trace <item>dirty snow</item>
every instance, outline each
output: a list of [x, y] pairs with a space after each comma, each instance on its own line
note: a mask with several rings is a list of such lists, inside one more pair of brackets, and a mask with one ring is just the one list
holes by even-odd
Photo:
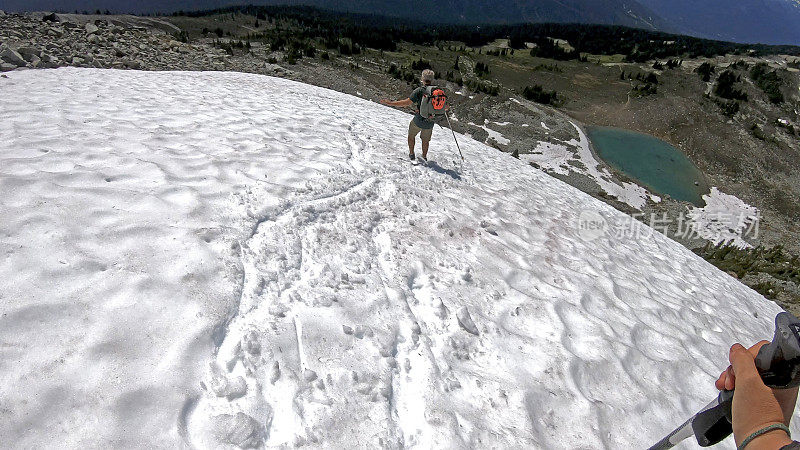
[[688, 214], [690, 227], [702, 238], [710, 241], [715, 244], [728, 243], [740, 248], [753, 247], [743, 238], [747, 235], [751, 236], [757, 234], [760, 217], [760, 213], [757, 208], [747, 204], [739, 198], [732, 195], [723, 193], [716, 187], [712, 187], [710, 193], [702, 196], [706, 206], [699, 208], [691, 208]]
[[[577, 222], [586, 210], [611, 221], [625, 218], [620, 212], [506, 154], [460, 135], [465, 164], [453, 163], [457, 151], [449, 133], [434, 132], [430, 167], [410, 165], [404, 158], [407, 114], [357, 98], [286, 80], [248, 74], [62, 69], [12, 72], [0, 82], [0, 292], [0, 435], [5, 448], [237, 447], [382, 448], [641, 448], [660, 438], [716, 395], [712, 382], [726, 363], [727, 348], [736, 340], [748, 344], [772, 336], [772, 318], [780, 309], [659, 233], [636, 239], [582, 235]], [[305, 98], [301, 104], [283, 102], [286, 97]], [[583, 133], [570, 147], [587, 145]]]

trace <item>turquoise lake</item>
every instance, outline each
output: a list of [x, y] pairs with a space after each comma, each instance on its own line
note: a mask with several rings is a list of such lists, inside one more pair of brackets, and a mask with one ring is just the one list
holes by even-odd
[[662, 195], [666, 194], [675, 199], [690, 202], [697, 206], [704, 206], [702, 195], [709, 193], [709, 188], [701, 171], [680, 151], [668, 143], [649, 135], [622, 129], [605, 127], [589, 127], [587, 131], [590, 140], [599, 157], [611, 166], [639, 182], [655, 193]]

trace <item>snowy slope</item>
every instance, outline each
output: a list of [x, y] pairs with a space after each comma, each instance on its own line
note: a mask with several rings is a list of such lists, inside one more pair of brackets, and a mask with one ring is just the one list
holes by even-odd
[[455, 163], [452, 136], [437, 129], [431, 146], [435, 167], [413, 166], [403, 159], [408, 114], [328, 90], [263, 76], [231, 73], [157, 73], [62, 69], [11, 73], [0, 82], [0, 428], [4, 447], [195, 447], [308, 445], [321, 448], [642, 448], [655, 441], [716, 395], [712, 384], [731, 343], [770, 337], [777, 307], [660, 234], [625, 239], [581, 233], [577, 220], [588, 212], [613, 222], [622, 214], [571, 187], [485, 145], [459, 136], [467, 164]]

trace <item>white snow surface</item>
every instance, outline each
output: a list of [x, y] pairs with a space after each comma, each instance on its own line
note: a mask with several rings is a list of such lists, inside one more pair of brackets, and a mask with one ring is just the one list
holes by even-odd
[[659, 233], [640, 239], [583, 236], [577, 227], [581, 212], [589, 211], [609, 220], [624, 218], [618, 211], [521, 161], [460, 135], [466, 165], [451, 163], [457, 152], [450, 133], [434, 132], [430, 156], [440, 165], [412, 166], [404, 157], [408, 115], [358, 98], [282, 79], [248, 74], [61, 69], [11, 72], [0, 83], [0, 340], [0, 435], [5, 448], [66, 448], [306, 446], [314, 448], [643, 448], [656, 441], [717, 395], [712, 382], [725, 366], [728, 346], [771, 337], [778, 307]]
[[720, 191], [717, 187], [712, 187], [709, 194], [703, 195], [705, 206], [701, 208], [691, 208], [688, 214], [690, 226], [699, 236], [716, 244], [724, 243], [733, 245], [740, 248], [746, 248], [753, 247], [744, 238], [747, 234], [756, 238], [760, 217], [760, 213], [756, 207], [749, 205], [737, 197]]
[[[617, 183], [611, 173], [601, 165], [593, 155], [588, 138], [579, 126], [572, 123], [578, 135], [578, 140], [561, 141], [554, 139], [559, 142], [540, 141], [531, 153], [519, 155], [524, 161], [533, 162], [546, 171], [558, 174], [566, 175], [573, 173], [584, 175], [592, 179], [608, 194], [638, 210], [645, 206], [648, 198], [653, 199], [645, 188], [634, 183], [627, 182]], [[542, 124], [546, 129], [546, 124]]]

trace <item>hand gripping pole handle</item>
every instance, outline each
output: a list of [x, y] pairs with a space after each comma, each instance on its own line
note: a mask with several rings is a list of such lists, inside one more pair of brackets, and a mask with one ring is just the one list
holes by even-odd
[[[761, 347], [755, 359], [755, 363], [763, 381], [768, 387], [775, 389], [785, 389], [800, 386], [800, 320], [786, 312], [782, 312], [775, 318], [775, 332], [772, 342]], [[715, 405], [700, 412], [692, 419], [692, 428], [699, 445], [705, 447], [713, 445], [721, 441], [732, 433], [731, 418], [731, 413], [734, 391], [720, 391]]]

